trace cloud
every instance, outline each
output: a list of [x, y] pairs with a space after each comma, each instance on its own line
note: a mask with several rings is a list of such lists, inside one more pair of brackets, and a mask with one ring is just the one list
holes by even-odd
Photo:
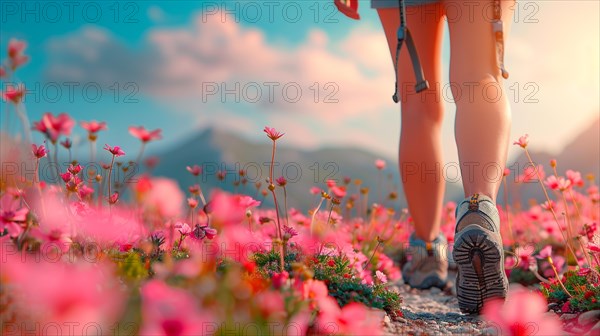
[[[291, 43], [268, 39], [262, 30], [253, 26], [241, 26], [233, 20], [222, 20], [222, 15], [197, 16], [187, 25], [168, 28], [162, 27], [150, 29], [140, 45], [128, 45], [112, 32], [96, 26], [86, 26], [71, 34], [52, 39], [49, 43], [48, 79], [55, 81], [96, 81], [108, 87], [115, 82], [135, 82], [143, 93], [169, 107], [169, 112], [178, 112], [196, 121], [192, 124], [201, 126], [228, 125], [241, 133], [253, 134], [267, 124], [288, 132], [288, 141], [309, 148], [325, 144], [347, 144], [378, 150], [391, 156], [395, 155], [399, 125], [398, 106], [391, 103], [390, 97], [394, 81], [393, 68], [385, 38], [379, 27], [375, 28], [366, 23], [354, 26], [340, 39], [332, 39], [333, 34], [314, 27], [303, 41]], [[524, 23], [525, 18], [531, 18], [530, 7], [519, 6], [518, 20], [508, 38], [506, 61], [511, 76], [506, 85], [513, 112], [513, 137], [528, 132], [539, 147], [556, 152], [598, 112], [598, 7], [598, 2], [579, 2], [574, 6], [564, 2], [548, 1], [538, 3], [537, 23]], [[453, 106], [449, 106], [444, 144], [449, 160], [456, 160], [451, 121]], [[301, 99], [292, 103], [297, 87], [302, 91]], [[159, 13], [152, 13], [147, 14], [160, 19]]]
[[142, 48], [137, 50], [125, 44], [102, 28], [88, 26], [68, 36], [54, 39], [49, 43], [51, 57], [47, 77], [56, 81], [93, 80], [109, 87], [115, 81], [138, 83], [142, 91], [160, 98], [171, 99], [197, 97], [206, 102], [235, 102], [236, 98], [233, 94], [224, 95], [227, 90], [237, 90], [241, 102], [258, 102], [263, 109], [302, 113], [313, 113], [325, 119], [334, 119], [342, 115], [356, 115], [379, 110], [389, 103], [389, 92], [380, 89], [393, 83], [393, 71], [386, 52], [372, 52], [373, 48], [387, 50], [385, 39], [378, 30], [362, 27], [356, 29], [342, 41], [330, 41], [326, 33], [317, 29], [311, 30], [305, 42], [291, 48], [267, 40], [260, 29], [242, 27], [233, 20], [221, 20], [219, 15], [203, 17], [199, 13], [191, 26], [169, 29], [162, 28], [150, 30]]
[[164, 11], [159, 6], [153, 5], [149, 7], [148, 6], [147, 13], [148, 17], [152, 22], [157, 23], [163, 23], [166, 19], [166, 15]]

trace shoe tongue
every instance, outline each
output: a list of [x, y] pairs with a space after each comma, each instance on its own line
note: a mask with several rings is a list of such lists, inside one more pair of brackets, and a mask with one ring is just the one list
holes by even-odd
[[465, 198], [456, 208], [456, 214], [457, 224], [455, 232], [459, 232], [467, 226], [472, 224], [476, 224], [491, 231], [495, 231], [494, 224], [489, 221], [490, 220], [480, 213], [484, 213], [491, 219], [495, 218], [497, 215], [492, 213], [495, 209], [495, 205], [491, 198], [485, 195], [479, 194], [475, 194], [470, 197]]

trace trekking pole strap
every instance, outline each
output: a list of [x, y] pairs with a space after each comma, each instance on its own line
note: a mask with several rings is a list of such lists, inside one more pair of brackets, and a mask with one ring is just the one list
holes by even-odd
[[405, 11], [406, 9], [404, 0], [399, 0], [400, 27], [398, 29], [397, 36], [398, 40], [397, 44], [394, 68], [395, 68], [395, 74], [396, 78], [394, 94], [392, 98], [395, 103], [399, 103], [398, 90], [398, 81], [399, 57], [402, 46], [405, 40], [411, 60], [416, 81], [415, 89], [417, 93], [429, 88], [429, 84], [424, 78], [424, 73], [419, 58], [417, 50], [410, 32], [406, 26], [406, 18]]

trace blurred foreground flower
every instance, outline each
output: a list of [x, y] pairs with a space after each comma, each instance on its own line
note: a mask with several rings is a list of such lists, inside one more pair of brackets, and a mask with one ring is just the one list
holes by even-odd
[[502, 300], [498, 299], [487, 302], [484, 306], [482, 313], [483, 317], [495, 327], [498, 335], [512, 335], [516, 336], [533, 335], [553, 335], [560, 333], [561, 325], [557, 317], [550, 317], [545, 314], [547, 310], [547, 303], [543, 296], [539, 293], [531, 292], [524, 288], [514, 284], [507, 297], [506, 303]]

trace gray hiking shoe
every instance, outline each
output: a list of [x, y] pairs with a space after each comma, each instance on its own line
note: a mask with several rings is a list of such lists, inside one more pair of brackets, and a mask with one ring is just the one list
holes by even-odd
[[433, 242], [429, 243], [419, 239], [413, 233], [410, 238], [409, 243], [409, 247], [407, 253], [412, 256], [411, 260], [406, 263], [402, 270], [403, 280], [413, 288], [424, 289], [435, 287], [442, 289], [446, 286], [448, 263], [447, 258], [448, 242], [441, 233]]
[[500, 219], [495, 203], [488, 197], [483, 195], [476, 194], [464, 200], [457, 206], [456, 213], [457, 223], [453, 253], [453, 258], [459, 268], [456, 283], [456, 287], [460, 310], [464, 313], [476, 314], [480, 311], [485, 301], [492, 298], [505, 298], [508, 290], [508, 281], [504, 268], [504, 255], [502, 241], [500, 233]]

